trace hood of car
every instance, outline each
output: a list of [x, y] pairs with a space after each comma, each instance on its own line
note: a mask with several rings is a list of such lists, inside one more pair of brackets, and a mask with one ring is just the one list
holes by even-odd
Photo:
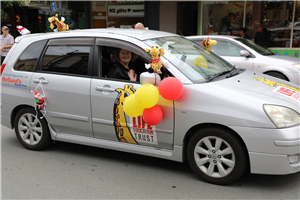
[[296, 85], [289, 82], [266, 75], [260, 73], [249, 71], [245, 71], [245, 72], [235, 76], [225, 79], [218, 81], [212, 82], [207, 84], [207, 86], [212, 87], [219, 90], [225, 91], [229, 95], [233, 95], [237, 97], [240, 97], [241, 101], [257, 102], [263, 104], [271, 104], [280, 105], [292, 108], [300, 113], [299, 102], [300, 104], [300, 87]]

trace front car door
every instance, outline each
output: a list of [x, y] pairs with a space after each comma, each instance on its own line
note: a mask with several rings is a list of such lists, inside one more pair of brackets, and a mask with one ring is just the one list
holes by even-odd
[[[92, 121], [94, 134], [96, 138], [128, 143], [145, 146], [159, 147], [165, 149], [172, 149], [173, 141], [173, 123], [174, 119], [173, 106], [173, 102], [160, 98], [158, 104], [163, 112], [163, 119], [158, 125], [154, 126], [147, 125], [143, 120], [142, 116], [134, 117], [129, 117], [124, 113], [123, 104], [125, 100], [129, 95], [134, 94], [137, 89], [142, 85], [137, 81], [131, 81], [107, 78], [106, 76], [110, 66], [114, 64], [110, 59], [111, 49], [118, 48], [125, 49], [139, 56], [138, 59], [133, 64], [142, 72], [144, 67], [145, 61], [151, 59], [150, 55], [142, 48], [133, 43], [127, 42], [121, 40], [105, 38], [96, 38], [96, 46], [94, 54], [95, 62], [93, 70], [94, 74], [91, 85], [91, 93]], [[144, 48], [149, 48], [149, 47], [144, 44]]]
[[[238, 44], [229, 40], [222, 38], [210, 37], [210, 39], [218, 41], [217, 42], [217, 44], [213, 46], [212, 47], [213, 52], [220, 56], [232, 64], [235, 65], [240, 68], [244, 68], [249, 70], [253, 70], [253, 59], [254, 58], [250, 57], [241, 56], [240, 53], [241, 50], [246, 50], [245, 48]], [[203, 39], [195, 41], [199, 44], [201, 44]]]
[[49, 40], [32, 77], [30, 88], [32, 90], [36, 90], [41, 93], [45, 93], [46, 109], [46, 118], [48, 122], [55, 131], [59, 133], [75, 134], [84, 136], [93, 137], [91, 121], [90, 86], [91, 82], [92, 53], [94, 48], [94, 38], [68, 38], [66, 39], [55, 39]]

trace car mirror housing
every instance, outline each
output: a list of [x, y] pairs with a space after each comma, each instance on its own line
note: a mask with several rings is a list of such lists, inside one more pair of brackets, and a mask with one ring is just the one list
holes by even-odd
[[250, 55], [250, 53], [246, 50], [241, 50], [240, 53], [241, 56], [249, 57]]

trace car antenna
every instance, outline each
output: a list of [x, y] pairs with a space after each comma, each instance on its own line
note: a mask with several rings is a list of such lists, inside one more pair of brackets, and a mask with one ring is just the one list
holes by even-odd
[[184, 37], [181, 31], [179, 29], [178, 32], [182, 35], [180, 36]]

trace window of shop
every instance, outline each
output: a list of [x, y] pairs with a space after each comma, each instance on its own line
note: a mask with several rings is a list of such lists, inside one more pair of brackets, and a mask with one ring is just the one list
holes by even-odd
[[[83, 2], [75, 1], [25, 1], [25, 8], [15, 8], [14, 10], [16, 19], [15, 22], [16, 25], [21, 25], [25, 27], [31, 31], [31, 33], [35, 33], [54, 32], [50, 27], [50, 23], [47, 19], [56, 15], [58, 15], [58, 19], [61, 20], [63, 16], [65, 20], [64, 23], [68, 25], [70, 30], [79, 29], [85, 29], [85, 11], [87, 2], [81, 1]], [[55, 10], [52, 10], [51, 3], [55, 3]]]
[[277, 1], [272, 1], [203, 1], [202, 24], [202, 34], [208, 34], [229, 35], [238, 36], [240, 30], [244, 27], [246, 31], [246, 35], [252, 40], [254, 40], [256, 35], [259, 30], [258, 25], [262, 25], [262, 30], [267, 36], [267, 40], [268, 42], [267, 47], [299, 47], [300, 33], [300, 1]]

